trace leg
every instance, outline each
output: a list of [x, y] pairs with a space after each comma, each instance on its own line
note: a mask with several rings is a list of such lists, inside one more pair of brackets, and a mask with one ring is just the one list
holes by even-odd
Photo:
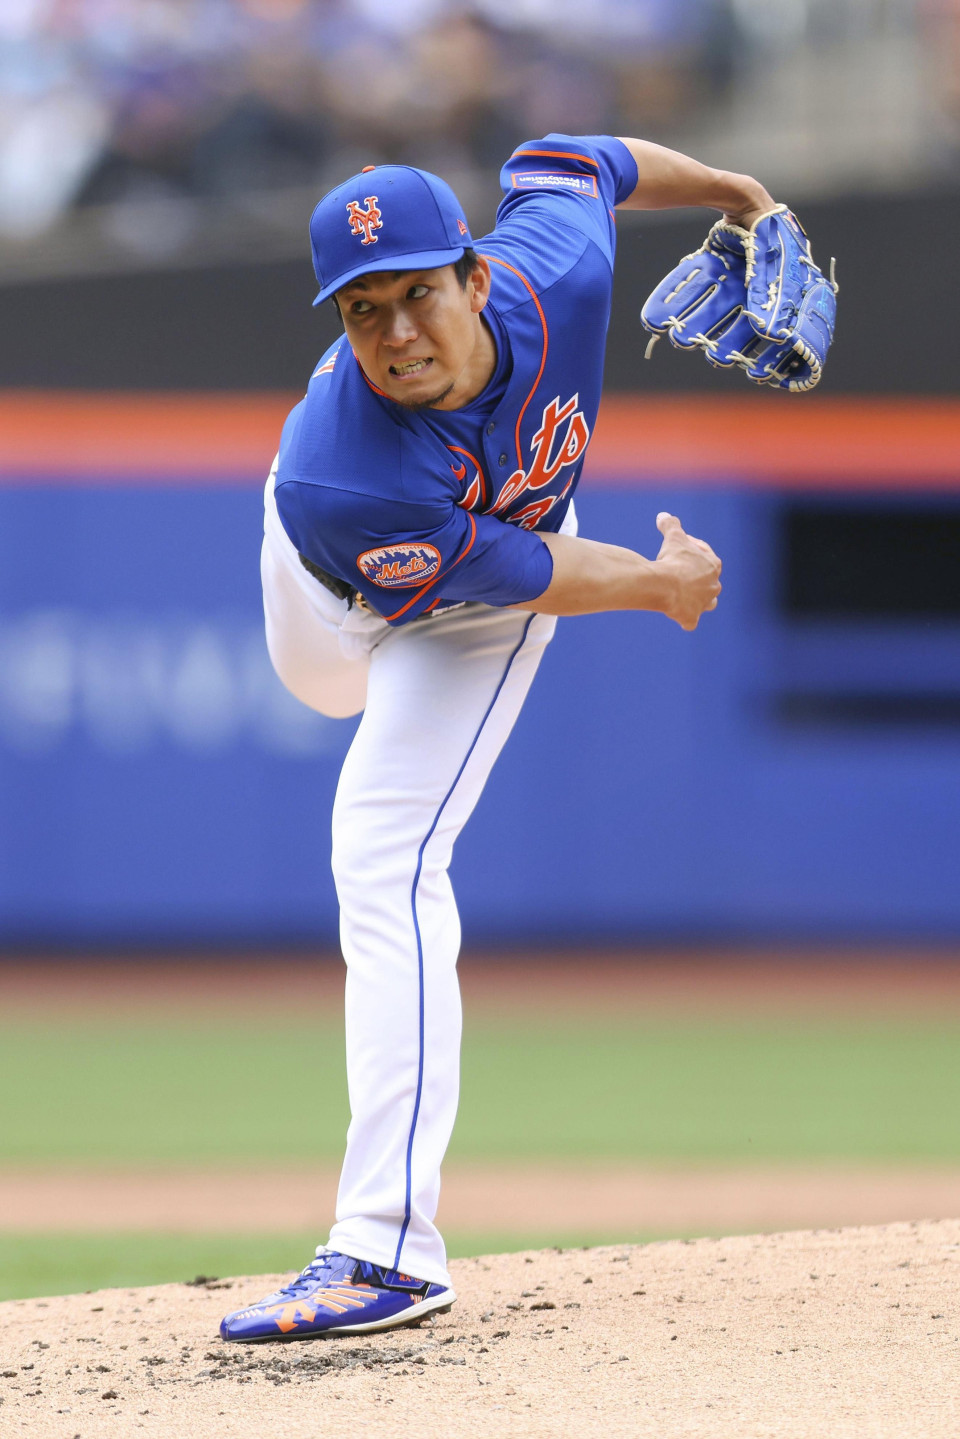
[[[334, 871], [340, 897], [342, 946], [347, 963], [347, 1051], [352, 1116], [332, 1238], [295, 1280], [257, 1304], [227, 1315], [220, 1326], [223, 1339], [244, 1341], [390, 1328], [448, 1308], [454, 1299], [442, 1240], [435, 1226], [440, 1167], [455, 1119], [459, 1079], [460, 1003], [455, 969], [460, 937], [458, 916], [447, 872], [454, 844], [518, 715], [556, 621], [550, 617], [472, 606], [391, 632], [384, 623], [312, 588], [275, 512], [272, 475], [267, 490], [263, 569], [268, 645], [276, 671], [295, 695], [324, 714], [348, 715], [368, 706], [344, 766], [334, 811]], [[574, 532], [572, 506], [563, 530]]]
[[455, 969], [460, 939], [459, 919], [447, 872], [454, 844], [519, 713], [556, 620], [517, 611], [470, 607], [390, 632], [370, 656], [367, 708], [342, 772], [334, 811], [333, 862], [341, 908], [341, 941], [348, 968], [346, 1009], [348, 1074], [352, 1119], [330, 1247], [438, 1283], [448, 1282], [443, 1242], [433, 1222], [439, 1195], [439, 1170], [456, 1114], [459, 1075], [460, 1001]]
[[261, 555], [261, 566], [267, 646], [274, 669], [287, 689], [306, 705], [330, 717], [339, 718], [357, 714], [365, 705], [368, 663], [366, 657], [351, 658], [343, 653], [339, 632], [349, 606], [325, 588], [301, 566], [296, 549], [281, 526], [273, 494], [275, 469], [268, 479], [265, 494], [264, 538]]

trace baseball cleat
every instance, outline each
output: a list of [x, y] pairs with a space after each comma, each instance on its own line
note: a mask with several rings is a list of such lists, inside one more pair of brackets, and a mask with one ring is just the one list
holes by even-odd
[[229, 1314], [221, 1322], [220, 1333], [223, 1340], [253, 1342], [318, 1337], [330, 1334], [357, 1334], [417, 1323], [429, 1314], [448, 1311], [457, 1297], [452, 1287], [432, 1283], [333, 1251], [322, 1250], [293, 1281], [256, 1304]]

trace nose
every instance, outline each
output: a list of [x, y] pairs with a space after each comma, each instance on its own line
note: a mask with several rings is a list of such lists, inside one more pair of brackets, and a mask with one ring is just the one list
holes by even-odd
[[392, 348], [401, 348], [417, 338], [419, 332], [408, 309], [401, 304], [390, 308], [386, 318], [382, 338], [384, 344]]

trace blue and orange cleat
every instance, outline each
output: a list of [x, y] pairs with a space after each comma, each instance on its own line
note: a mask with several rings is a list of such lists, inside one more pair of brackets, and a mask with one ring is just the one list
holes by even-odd
[[331, 1334], [355, 1334], [417, 1323], [431, 1313], [448, 1312], [457, 1296], [451, 1287], [425, 1281], [335, 1252], [322, 1249], [292, 1282], [256, 1304], [228, 1314], [220, 1324], [220, 1334], [224, 1340], [253, 1342], [318, 1337]]

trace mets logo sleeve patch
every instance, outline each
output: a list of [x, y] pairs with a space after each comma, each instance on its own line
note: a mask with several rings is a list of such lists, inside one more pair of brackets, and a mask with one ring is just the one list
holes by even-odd
[[362, 575], [371, 583], [386, 589], [423, 584], [432, 579], [438, 572], [442, 563], [441, 552], [428, 541], [390, 544], [365, 551], [358, 556], [356, 563]]

